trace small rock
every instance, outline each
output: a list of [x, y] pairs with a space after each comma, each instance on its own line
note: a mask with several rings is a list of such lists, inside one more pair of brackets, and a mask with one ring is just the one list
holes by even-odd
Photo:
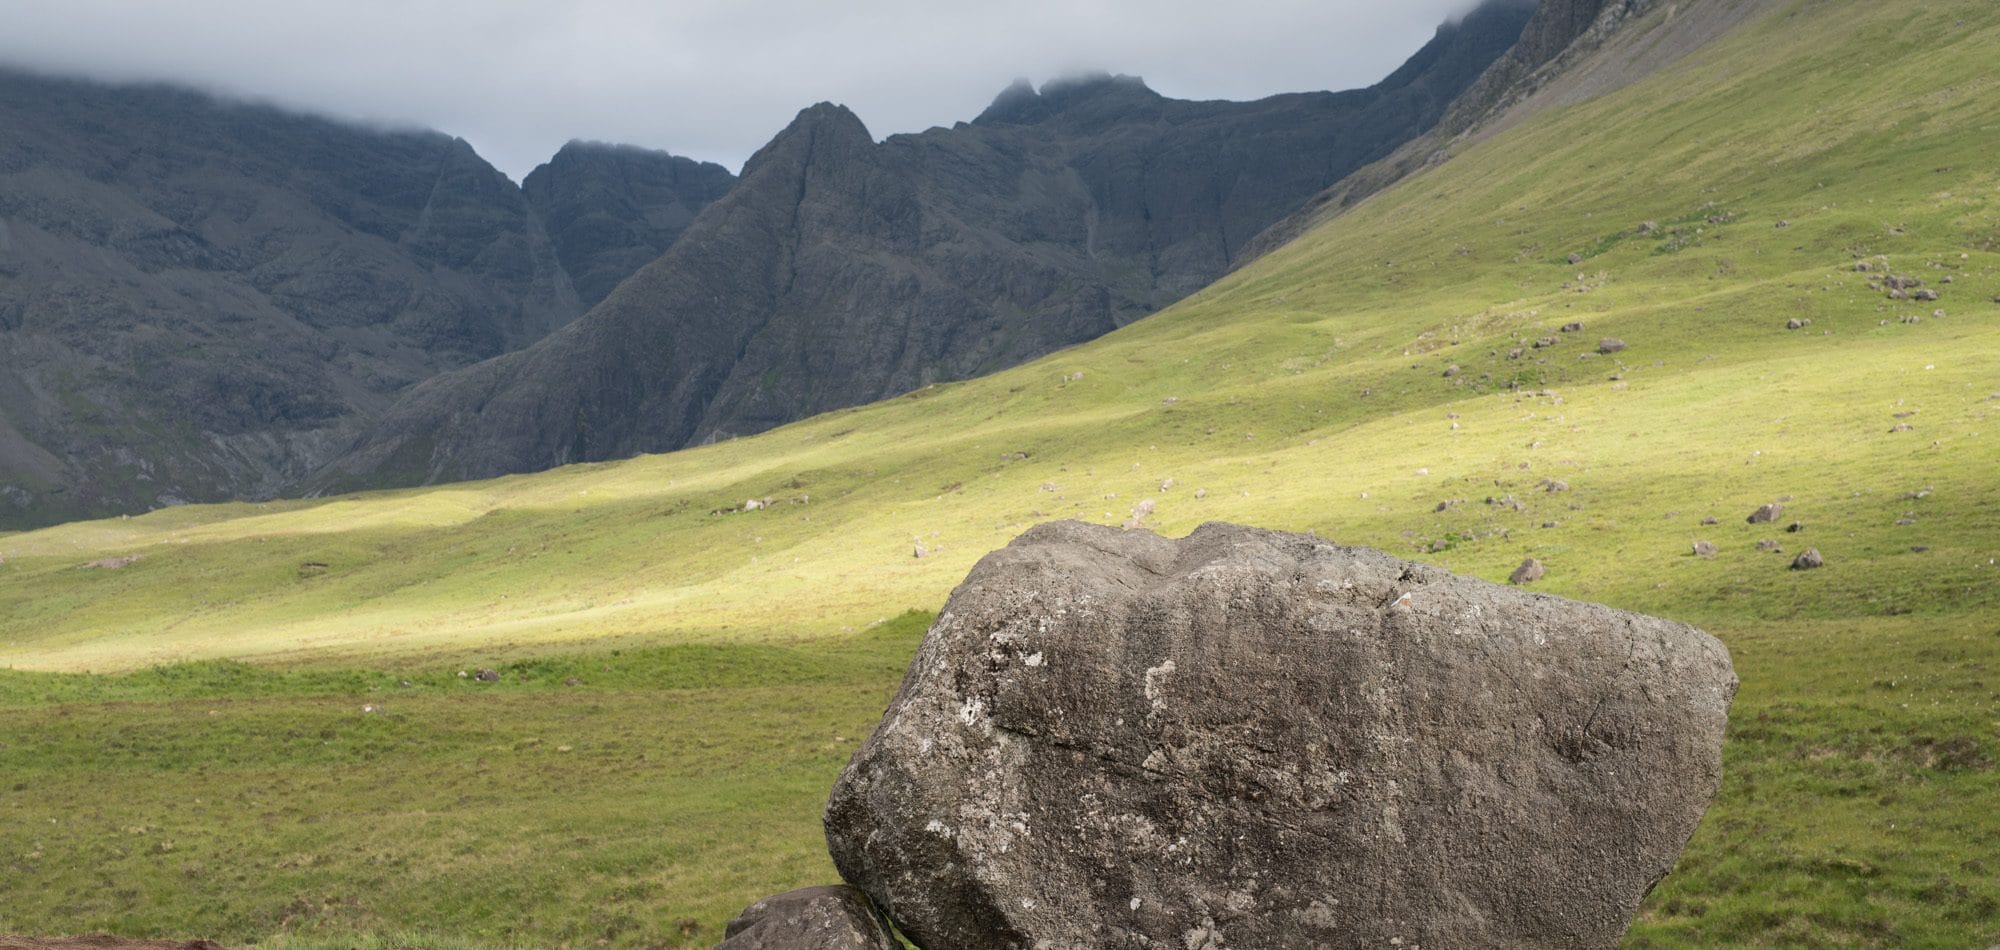
[[1542, 483], [1545, 491], [1551, 493], [1557, 493], [1569, 491], [1571, 487], [1567, 482], [1559, 480], [1549, 479]]
[[766, 502], [759, 499], [748, 499], [743, 506], [743, 510], [748, 511], [760, 510], [766, 507]]
[[1540, 580], [1545, 576], [1546, 570], [1542, 562], [1534, 558], [1527, 558], [1509, 575], [1509, 583], [1515, 585], [1522, 585], [1531, 584]]
[[372, 714], [379, 713], [381, 709], [380, 705], [370, 704], [366, 704], [361, 707], [362, 714]]
[[1787, 330], [1799, 330], [1811, 325], [1811, 321], [1805, 319], [1793, 318], [1787, 321], [1786, 326]]
[[1705, 526], [1710, 526], [1719, 524], [1719, 519], [1713, 516], [1709, 516], [1702, 519], [1701, 524]]
[[1775, 229], [1788, 229], [1791, 225], [1790, 221], [1781, 219], [1775, 223]]
[[1207, 493], [1206, 488], [1197, 488], [1193, 494], [1196, 499], [1202, 499], [1206, 497]]
[[1912, 299], [1919, 301], [1934, 302], [1939, 300], [1940, 296], [1939, 292], [1933, 289], [1920, 289], [1911, 294]]
[[1756, 547], [1760, 552], [1775, 553], [1782, 553], [1782, 549], [1776, 540], [1768, 539], [1764, 539], [1756, 542]]
[[1454, 364], [1447, 367], [1442, 374], [1444, 378], [1452, 378], [1461, 374], [1462, 370], [1458, 365]]
[[1907, 423], [1898, 423], [1889, 430], [1890, 433], [1900, 433], [1913, 431], [1913, 426]]
[[474, 677], [478, 682], [493, 683], [500, 681], [500, 675], [497, 671], [490, 669], [480, 669]]
[[1627, 347], [1626, 343], [1616, 338], [1605, 338], [1599, 342], [1598, 352], [1607, 355], [1624, 351]]
[[914, 559], [923, 559], [931, 553], [919, 538], [913, 541], [913, 551], [912, 555]]
[[1761, 506], [1746, 519], [1748, 523], [1755, 524], [1772, 522], [1783, 513], [1783, 505], [1772, 503]]
[[1541, 524], [1541, 528], [1546, 529], [1554, 529], [1560, 527], [1560, 522], [1554, 521], [1546, 521]]
[[1704, 540], [1695, 540], [1692, 545], [1692, 553], [1696, 556], [1704, 558], [1714, 558], [1717, 554], [1719, 549], [1713, 544]]
[[1568, 333], [1573, 332], [1581, 332], [1584, 328], [1583, 322], [1571, 322], [1563, 325], [1560, 329], [1560, 332]]
[[1802, 523], [1796, 522], [1792, 522], [1786, 529], [1787, 533], [1799, 533], [1806, 529]]
[[1636, 229], [1638, 234], [1650, 234], [1656, 232], [1660, 229], [1660, 225], [1654, 221], [1649, 220], [1641, 223]]
[[862, 891], [843, 885], [805, 888], [754, 902], [726, 925], [724, 941], [714, 950], [899, 950], [901, 945], [892, 935], [884, 919]]
[[565, 687], [576, 687], [581, 685], [582, 681], [577, 676], [568, 676], [562, 682]]
[[1791, 564], [1791, 569], [1798, 571], [1817, 569], [1824, 566], [1824, 560], [1821, 554], [1816, 549], [1808, 548], [1797, 556]]

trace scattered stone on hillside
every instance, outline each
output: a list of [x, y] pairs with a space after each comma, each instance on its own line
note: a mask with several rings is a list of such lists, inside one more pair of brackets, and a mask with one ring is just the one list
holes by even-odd
[[966, 948], [1460, 946], [1611, 947], [1618, 942], [1645, 892], [1670, 868], [1716, 788], [1728, 704], [1736, 684], [1723, 646], [1685, 625], [1514, 590], [1310, 537], [1211, 523], [1183, 541], [1068, 522], [1038, 527], [979, 563], [938, 616], [889, 711], [839, 779], [825, 812], [834, 863], [918, 946]]
[[1176, 395], [1162, 398], [1162, 404], [1167, 405], [1172, 405], [1176, 404], [1181, 400]]
[[1439, 539], [1432, 542], [1428, 547], [1429, 553], [1442, 553], [1450, 549], [1450, 543], [1443, 539]]
[[926, 557], [931, 553], [928, 549], [922, 542], [920, 538], [913, 539], [913, 550], [912, 555], [914, 559], [921, 559]]
[[1940, 293], [1933, 289], [1920, 289], [1911, 294], [1912, 299], [1917, 301], [1934, 302], [1940, 300]]
[[1899, 289], [1892, 289], [1887, 291], [1885, 295], [1887, 299], [1901, 301], [1908, 300], [1909, 296], [1907, 292]]
[[1123, 525], [1128, 530], [1141, 527], [1145, 519], [1155, 511], [1155, 503], [1153, 499], [1147, 497], [1134, 505], [1128, 518]]
[[1783, 512], [1783, 505], [1775, 503], [1770, 503], [1762, 506], [1752, 513], [1746, 520], [1750, 524], [1769, 523], [1775, 521]]
[[1542, 562], [1534, 558], [1527, 558], [1509, 575], [1509, 583], [1516, 585], [1525, 585], [1539, 581], [1545, 576], [1546, 570]]
[[1756, 547], [1760, 552], [1775, 553], [1782, 553], [1782, 549], [1777, 541], [1772, 539], [1763, 539], [1756, 542]]
[[1919, 554], [1928, 552], [1931, 549], [1927, 546], [1919, 545], [1910, 547], [1911, 552]]
[[1560, 344], [1560, 340], [1556, 337], [1547, 337], [1536, 340], [1532, 345], [1534, 349], [1540, 349], [1554, 347]]
[[1775, 224], [1775, 229], [1786, 229], [1791, 226], [1791, 222], [1788, 220], [1780, 219]]
[[1560, 527], [1560, 522], [1556, 521], [1546, 521], [1541, 524], [1541, 528], [1546, 529], [1554, 529]]
[[1857, 272], [1870, 272], [1873, 268], [1869, 262], [1864, 261], [1855, 263], [1853, 269]]
[[1517, 347], [1509, 350], [1507, 357], [1510, 360], [1519, 360], [1523, 355], [1523, 349]]
[[715, 950], [900, 950], [900, 945], [865, 894], [848, 885], [809, 887], [754, 902], [726, 925], [725, 939]]
[[1648, 220], [1641, 223], [1636, 229], [1638, 234], [1650, 234], [1658, 231], [1661, 227], [1657, 222]]
[[1929, 497], [1933, 492], [1933, 488], [1926, 487], [1915, 491], [1905, 493], [1903, 497], [1909, 500], [1916, 500]]
[[748, 499], [743, 506], [743, 510], [748, 511], [762, 510], [766, 506], [766, 501], [759, 499]]
[[565, 678], [562, 682], [565, 687], [575, 687], [579, 686], [583, 683], [580, 678], [575, 676], [570, 676]]
[[1438, 502], [1434, 509], [1434, 513], [1442, 513], [1456, 507], [1463, 502], [1460, 500], [1447, 500]]
[[380, 713], [381, 707], [376, 704], [364, 704], [359, 710], [365, 715]]
[[1567, 260], [1570, 265], [1577, 265], [1582, 263], [1586, 258], [1580, 253], [1573, 253], [1567, 256]]
[[132, 554], [101, 559], [85, 563], [84, 567], [88, 569], [111, 570], [118, 570], [129, 566], [143, 559], [143, 555]]
[[497, 671], [490, 669], [481, 669], [473, 676], [477, 681], [487, 683], [493, 683], [500, 681], [500, 675]]
[[1820, 552], [1813, 548], [1808, 548], [1797, 556], [1791, 564], [1791, 570], [1810, 570], [1823, 567], [1825, 562]]
[[1571, 486], [1566, 482], [1561, 480], [1551, 479], [1543, 479], [1540, 484], [1544, 491], [1550, 493], [1557, 493], [1570, 491]]
[[1607, 355], [1624, 351], [1627, 347], [1626, 343], [1616, 338], [1605, 338], [1599, 342], [1598, 352]]
[[35, 937], [20, 935], [0, 934], [0, 950], [224, 950], [222, 945], [211, 940], [201, 939], [189, 941], [128, 939], [101, 933], [70, 937]]
[[1787, 330], [1799, 330], [1811, 326], [1813, 322], [1809, 319], [1793, 318], [1787, 321], [1786, 326]]
[[1718, 553], [1718, 548], [1713, 544], [1704, 540], [1695, 540], [1692, 545], [1692, 553], [1696, 556], [1706, 558], [1714, 558]]
[[1905, 513], [1905, 514], [1894, 522], [1894, 526], [1910, 526], [1916, 524], [1916, 517], [1914, 512]]
[[457, 677], [462, 679], [467, 678], [469, 675], [467, 671], [462, 670], [457, 672]]
[[1906, 324], [1916, 324], [1921, 322], [1921, 317], [1917, 315], [1912, 314], [1910, 315], [1906, 315], [1901, 318], [1901, 323]]
[[1793, 522], [1786, 527], [1786, 533], [1798, 533], [1805, 530], [1805, 526], [1799, 522]]
[[1044, 492], [1060, 492], [1063, 488], [1052, 482], [1044, 482], [1039, 489]]
[[1160, 491], [1164, 493], [1172, 490], [1175, 485], [1175, 480], [1172, 478], [1165, 478], [1160, 485]]
[[1208, 494], [1206, 488], [1197, 488], [1193, 494], [1196, 499], [1203, 499]]
[[999, 456], [1002, 461], [1012, 462], [1017, 461], [1024, 461], [1030, 458], [1030, 453], [1016, 451], [1012, 452], [1003, 453]]
[[1581, 322], [1570, 322], [1560, 327], [1559, 332], [1567, 333], [1584, 331], [1585, 325]]
[[1887, 430], [1891, 433], [1899, 433], [1913, 431], [1914, 427], [1907, 423], [1898, 423]]
[[1701, 524], [1705, 526], [1710, 526], [1719, 524], [1719, 519], [1714, 516], [1709, 516], [1702, 519]]
[[1458, 365], [1454, 364], [1448, 366], [1443, 372], [1443, 377], [1448, 378], [1452, 378], [1461, 374], [1462, 370]]

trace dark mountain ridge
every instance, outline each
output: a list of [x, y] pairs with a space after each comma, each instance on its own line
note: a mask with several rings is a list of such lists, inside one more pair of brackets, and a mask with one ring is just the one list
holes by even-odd
[[1534, 5], [1510, 0], [1485, 5], [1439, 33], [1405, 68], [1366, 91], [1285, 94], [1253, 102], [1192, 102], [1163, 98], [1134, 78], [1102, 75], [1008, 88], [973, 122], [875, 142], [853, 113], [826, 102], [808, 109], [747, 163], [738, 186], [700, 215], [677, 242], [579, 320], [529, 349], [428, 381], [408, 394], [313, 484], [323, 490], [474, 478], [669, 449], [764, 430], [799, 418], [1009, 366], [1113, 330], [1203, 287], [1238, 263], [1247, 243], [1321, 190], [1429, 128], [1457, 96], [1515, 43]]
[[587, 309], [565, 267], [576, 261], [588, 290], [614, 282], [651, 259], [732, 179], [725, 170], [658, 153], [573, 144], [532, 177], [538, 186], [524, 193], [463, 141], [441, 133], [368, 128], [161, 86], [115, 86], [0, 70], [0, 528], [147, 509], [177, 502], [267, 497], [292, 488], [409, 385], [437, 374], [528, 345]]

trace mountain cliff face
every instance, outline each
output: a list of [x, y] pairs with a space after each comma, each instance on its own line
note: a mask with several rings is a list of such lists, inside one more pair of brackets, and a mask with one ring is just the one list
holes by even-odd
[[1364, 91], [1284, 95], [1249, 103], [1172, 101], [1128, 77], [1097, 76], [1006, 90], [974, 122], [875, 142], [855, 115], [830, 103], [810, 108], [748, 163], [735, 189], [704, 211], [679, 240], [581, 319], [533, 347], [417, 386], [314, 484], [323, 490], [480, 477], [663, 450], [767, 429], [805, 416], [1011, 365], [1115, 329], [1208, 284], [1240, 261], [1247, 242], [1316, 193], [1429, 128], [1461, 92], [1514, 44], [1533, 6], [1509, 0], [1484, 6], [1437, 37], [1388, 80]]
[[736, 177], [724, 167], [647, 149], [598, 143], [572, 142], [522, 180], [522, 192], [546, 228], [561, 263], [585, 308], [600, 302], [620, 282], [664, 252], [704, 208], [732, 188]]
[[0, 72], [0, 529], [196, 501], [269, 496], [295, 485], [410, 384], [535, 342], [585, 309], [564, 266], [580, 261], [590, 289], [614, 282], [652, 258], [729, 179], [728, 172], [655, 153], [571, 147], [539, 173], [531, 198], [459, 140], [434, 132], [367, 129], [162, 87], [118, 87]]

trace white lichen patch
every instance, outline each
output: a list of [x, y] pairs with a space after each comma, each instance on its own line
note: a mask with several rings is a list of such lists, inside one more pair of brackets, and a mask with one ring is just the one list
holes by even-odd
[[1144, 680], [1144, 695], [1155, 711], [1165, 709], [1165, 703], [1162, 698], [1166, 686], [1177, 669], [1175, 662], [1169, 659], [1159, 665], [1146, 670]]

